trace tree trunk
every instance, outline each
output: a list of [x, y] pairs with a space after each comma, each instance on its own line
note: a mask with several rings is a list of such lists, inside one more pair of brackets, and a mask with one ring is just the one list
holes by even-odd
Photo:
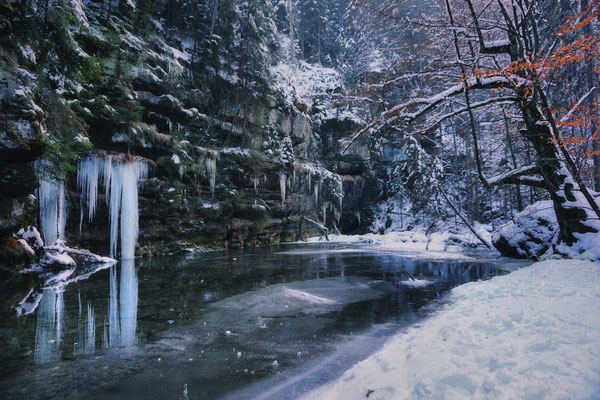
[[[600, 125], [597, 118], [591, 118], [591, 127], [590, 127], [592, 135], [591, 143], [592, 151], [592, 187], [598, 192], [600, 192]], [[598, 79], [598, 75], [595, 71], [594, 58], [590, 57], [586, 66], [586, 74], [588, 86], [590, 90], [594, 87], [598, 88], [590, 96], [589, 102], [590, 106], [598, 113], [600, 105], [598, 102], [600, 98], [597, 93], [600, 91], [600, 80]], [[584, 33], [589, 36], [592, 32], [592, 28], [591, 25], [587, 25], [584, 29]], [[588, 0], [582, 0], [581, 5], [581, 9], [586, 9], [588, 5]]]
[[213, 36], [216, 23], [218, 12], [219, 0], [214, 0], [213, 3], [212, 11], [211, 15], [211, 19], [210, 34]]
[[[513, 168], [518, 168], [518, 163], [517, 165], [516, 157], [512, 143], [512, 140], [510, 136], [509, 124], [508, 119], [504, 111], [503, 110], [503, 114], [505, 125], [507, 146], [510, 153], [512, 162], [513, 164]], [[516, 186], [516, 192], [517, 208], [519, 212], [523, 211], [523, 204], [520, 185], [518, 183]]]
[[[543, 118], [535, 104], [524, 100], [521, 104], [526, 127], [521, 133], [532, 145], [537, 155], [537, 163], [545, 182], [545, 188], [551, 197], [559, 226], [559, 232], [558, 243], [564, 243], [571, 247], [578, 240], [577, 235], [590, 232], [599, 232], [587, 222], [594, 218], [586, 210], [585, 200], [578, 196], [576, 183], [565, 162], [559, 159], [559, 150], [554, 143], [552, 134], [549, 126], [541, 124]], [[526, 99], [525, 95], [520, 98]]]

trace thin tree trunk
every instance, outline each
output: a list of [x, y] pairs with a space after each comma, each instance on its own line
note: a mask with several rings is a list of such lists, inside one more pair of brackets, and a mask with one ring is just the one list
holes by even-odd
[[210, 34], [213, 35], [215, 29], [218, 12], [219, 2], [219, 0], [214, 0], [213, 3], [212, 11], [211, 15], [211, 19]]
[[[508, 148], [511, 155], [511, 160], [513, 164], [513, 168], [518, 168], [518, 166], [510, 134], [509, 127], [508, 119], [504, 110], [503, 109], [503, 114], [505, 125], [506, 135], [506, 139]], [[517, 208], [520, 213], [523, 209], [523, 204], [520, 186], [518, 183], [516, 186], [516, 192]]]
[[442, 195], [446, 201], [448, 203], [455, 213], [479, 240], [487, 247], [491, 249], [492, 247], [487, 241], [480, 236], [464, 216], [460, 212], [455, 206], [441, 187], [441, 186], [437, 185], [437, 188]]

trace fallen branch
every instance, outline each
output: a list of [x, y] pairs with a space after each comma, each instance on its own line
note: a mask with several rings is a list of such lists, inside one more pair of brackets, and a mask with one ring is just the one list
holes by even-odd
[[492, 247], [486, 240], [481, 237], [466, 219], [459, 211], [454, 205], [448, 197], [444, 190], [440, 187], [442, 186], [437, 185], [437, 188], [440, 192], [444, 198], [457, 215], [480, 241], [487, 247], [491, 250]]
[[318, 222], [308, 218], [304, 217], [302, 219], [312, 224], [318, 228], [322, 232], [325, 237], [327, 241], [329, 241], [328, 232], [330, 231], [325, 226]]

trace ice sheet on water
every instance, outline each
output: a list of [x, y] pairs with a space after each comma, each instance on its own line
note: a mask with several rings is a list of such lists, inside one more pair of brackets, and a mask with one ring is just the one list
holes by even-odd
[[408, 280], [402, 281], [399, 283], [405, 286], [418, 288], [427, 286], [433, 284], [433, 282], [426, 280], [421, 280], [418, 279], [414, 280]]

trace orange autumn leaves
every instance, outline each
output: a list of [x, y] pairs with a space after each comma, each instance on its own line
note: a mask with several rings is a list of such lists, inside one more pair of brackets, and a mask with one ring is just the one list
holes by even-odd
[[[600, 0], [592, 0], [586, 9], [570, 17], [557, 31], [557, 36], [560, 40], [561, 47], [553, 53], [546, 64], [546, 69], [550, 72], [557, 73], [571, 65], [589, 63], [587, 68], [593, 68], [593, 73], [596, 77], [595, 82], [599, 81], [597, 75], [600, 71], [600, 64], [596, 61], [600, 59], [600, 35], [598, 31], [598, 25], [600, 21]], [[596, 96], [591, 105], [577, 104], [572, 105], [568, 110], [562, 109], [553, 110], [553, 114], [564, 117], [557, 119], [557, 125], [571, 135], [561, 135], [560, 142], [575, 156], [584, 161], [591, 159], [595, 155], [600, 155], [600, 150], [594, 150], [592, 143], [600, 143], [600, 117], [599, 113], [600, 107], [597, 94], [600, 88], [596, 86]], [[570, 42], [565, 44], [565, 40], [571, 36], [575, 36]], [[593, 29], [584, 29], [589, 26]], [[583, 167], [585, 173], [587, 168]]]
[[[565, 23], [558, 28], [555, 35], [556, 39], [555, 50], [543, 55], [528, 54], [523, 58], [511, 62], [504, 68], [493, 69], [487, 68], [474, 71], [473, 77], [481, 78], [502, 77], [506, 78], [507, 83], [504, 87], [519, 88], [521, 97], [526, 100], [533, 96], [535, 83], [544, 83], [556, 87], [568, 88], [571, 83], [568, 77], [586, 73], [593, 71], [597, 88], [595, 95], [589, 97], [595, 101], [586, 100], [580, 104], [570, 104], [563, 108], [552, 108], [552, 113], [561, 132], [560, 137], [555, 138], [556, 144], [563, 146], [579, 160], [586, 161], [595, 155], [599, 155], [600, 151], [593, 149], [592, 142], [600, 143], [600, 105], [597, 99], [600, 98], [600, 80], [597, 76], [600, 72], [600, 33], [598, 27], [600, 23], [600, 0], [591, 0], [587, 8], [567, 19]], [[530, 80], [524, 86], [522, 79]], [[464, 78], [463, 83], [468, 81]]]

